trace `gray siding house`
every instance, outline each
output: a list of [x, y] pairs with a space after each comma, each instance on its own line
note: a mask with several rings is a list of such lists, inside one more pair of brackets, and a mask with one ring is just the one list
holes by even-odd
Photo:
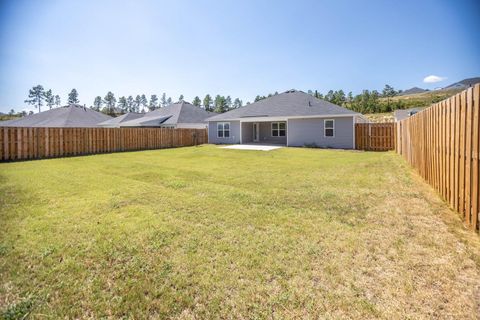
[[361, 114], [319, 99], [301, 91], [290, 90], [234, 110], [208, 118], [208, 128], [209, 142], [216, 144], [249, 144], [253, 143], [272, 144], [279, 144], [289, 146], [313, 146], [327, 148], [335, 148], [350, 149], [355, 148], [355, 123], [367, 121]]

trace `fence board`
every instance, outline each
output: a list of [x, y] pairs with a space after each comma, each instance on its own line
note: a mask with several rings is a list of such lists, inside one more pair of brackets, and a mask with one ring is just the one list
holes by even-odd
[[4, 161], [58, 157], [87, 154], [140, 150], [188, 146], [208, 143], [207, 129], [144, 128], [30, 128], [0, 127], [0, 161]]
[[395, 150], [395, 141], [393, 138], [395, 135], [395, 123], [357, 123], [355, 126], [355, 148], [359, 150], [376, 151], [380, 151]]
[[442, 197], [454, 209], [464, 217], [465, 223], [475, 230], [479, 230], [480, 190], [480, 179], [479, 175], [480, 167], [480, 130], [479, 125], [480, 109], [480, 83], [456, 95], [438, 103], [408, 118], [397, 123], [395, 148], [419, 173]]

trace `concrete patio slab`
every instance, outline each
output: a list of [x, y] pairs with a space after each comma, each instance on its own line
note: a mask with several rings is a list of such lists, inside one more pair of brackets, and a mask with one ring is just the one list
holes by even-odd
[[248, 150], [265, 151], [269, 151], [281, 148], [284, 146], [274, 145], [269, 145], [249, 144], [238, 144], [236, 145], [232, 145], [220, 147], [221, 148], [229, 149], [244, 150]]

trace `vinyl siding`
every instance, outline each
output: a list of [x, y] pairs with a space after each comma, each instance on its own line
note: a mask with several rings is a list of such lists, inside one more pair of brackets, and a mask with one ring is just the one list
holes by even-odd
[[[209, 144], [210, 143], [215, 144], [236, 144], [240, 143], [240, 122], [238, 121], [210, 121], [208, 127]], [[218, 138], [217, 135], [217, 123], [219, 122], [229, 122], [230, 124], [230, 137], [228, 138]]]
[[[272, 132], [271, 128], [272, 122], [260, 122], [260, 142], [282, 144], [286, 144], [286, 136], [280, 137], [276, 137], [272, 136]], [[284, 121], [279, 121], [282, 122], [286, 122]], [[288, 132], [288, 127], [287, 130]]]
[[176, 126], [176, 128], [184, 128], [199, 129], [203, 129], [207, 127], [207, 123], [178, 123]]
[[[288, 144], [290, 146], [300, 146], [313, 145], [324, 148], [329, 148], [352, 149], [354, 146], [354, 132], [353, 117], [332, 117], [330, 118], [313, 118], [293, 119], [289, 119], [287, 124]], [[324, 137], [324, 119], [331, 119], [335, 120], [334, 133], [334, 137]]]

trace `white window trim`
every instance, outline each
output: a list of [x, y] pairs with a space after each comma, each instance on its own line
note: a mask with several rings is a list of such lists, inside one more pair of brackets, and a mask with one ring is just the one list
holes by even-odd
[[[324, 137], [327, 138], [334, 138], [335, 136], [335, 119], [324, 119]], [[326, 122], [328, 121], [332, 121], [333, 125], [333, 127], [332, 128], [328, 128], [329, 129], [333, 129], [333, 135], [331, 136], [327, 136], [326, 133], [327, 127], [326, 129]]]
[[[217, 129], [216, 127], [217, 134], [217, 138], [224, 139], [228, 139], [230, 138], [231, 126], [230, 122], [217, 122]], [[226, 123], [227, 124], [229, 125], [228, 133], [229, 131], [229, 137], [225, 137], [225, 131], [224, 127]], [[219, 134], [219, 129], [218, 127], [221, 123], [222, 127], [223, 137], [220, 137]]]
[[[275, 122], [271, 122], [271, 129], [270, 134], [271, 132], [271, 137], [277, 138], [282, 137], [286, 137], [287, 135], [287, 122], [285, 121], [273, 121]], [[280, 123], [284, 123], [285, 125], [285, 136], [280, 136]], [[278, 136], [274, 136], [273, 133], [273, 124], [276, 123], [278, 124], [278, 128], [277, 130], [279, 135]]]

